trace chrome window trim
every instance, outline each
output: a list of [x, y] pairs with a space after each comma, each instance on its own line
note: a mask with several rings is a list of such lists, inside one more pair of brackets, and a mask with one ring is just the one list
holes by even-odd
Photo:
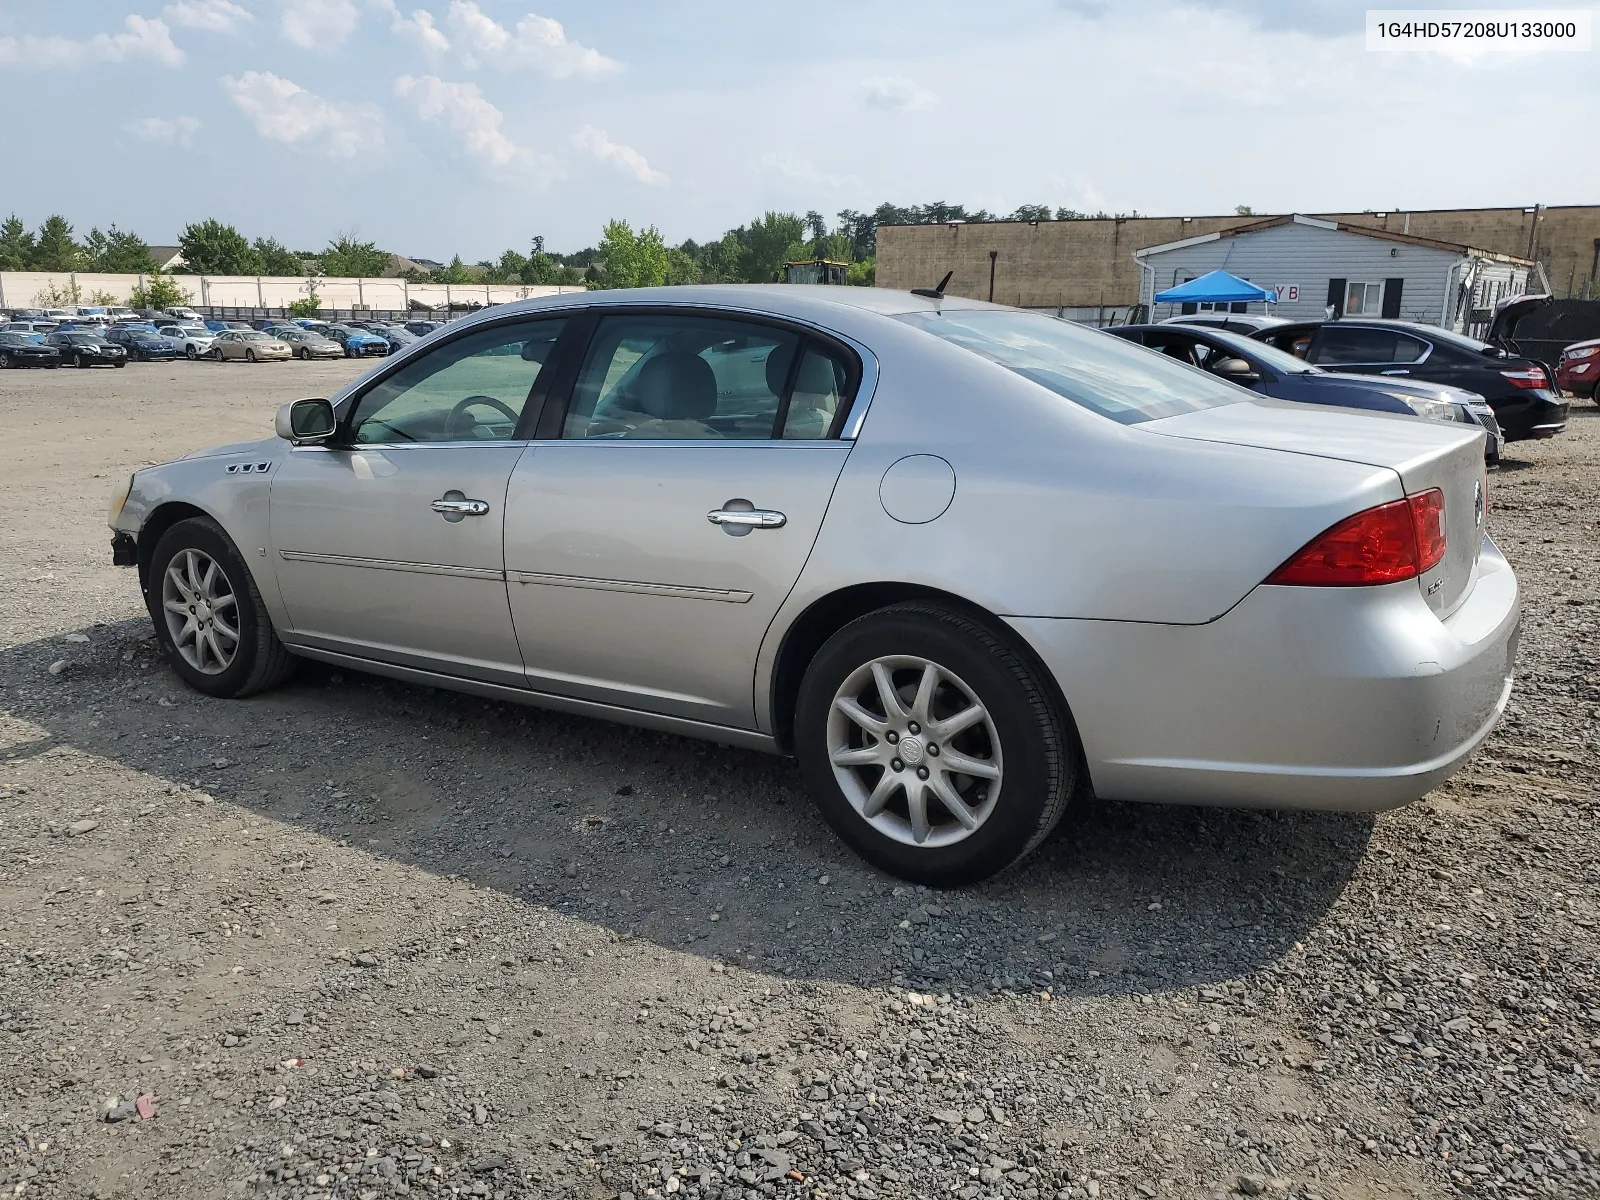
[[[807, 318], [752, 307], [701, 303], [678, 299], [654, 299], [638, 302], [646, 308], [681, 308], [687, 312], [711, 315], [720, 314], [759, 318], [813, 332], [846, 345], [857, 354], [861, 364], [861, 377], [848, 419], [837, 438], [825, 441], [852, 441], [858, 436], [878, 384], [880, 369], [875, 354], [855, 338]], [[373, 375], [352, 381], [330, 401], [342, 421], [346, 404], [361, 390], [374, 387], [422, 348], [436, 349], [459, 336], [466, 336], [498, 324], [588, 314], [624, 313], [626, 304], [600, 304], [575, 302], [508, 314], [497, 314], [465, 322], [454, 336], [434, 342], [428, 337], [385, 357], [383, 365]]]

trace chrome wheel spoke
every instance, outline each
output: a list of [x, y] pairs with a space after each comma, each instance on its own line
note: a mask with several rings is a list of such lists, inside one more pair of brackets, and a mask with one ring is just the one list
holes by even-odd
[[221, 618], [213, 615], [212, 625], [215, 632], [235, 643], [238, 641], [238, 633], [236, 629], [229, 625]]
[[888, 667], [881, 661], [875, 661], [872, 665], [872, 676], [885, 714], [891, 720], [903, 718], [907, 715], [899, 695], [894, 686]]
[[172, 558], [164, 571], [161, 610], [172, 647], [190, 668], [210, 676], [228, 670], [237, 653], [240, 640], [237, 599], [222, 564], [203, 551], [187, 547]]
[[899, 777], [891, 772], [885, 771], [867, 799], [862, 811], [863, 815], [870, 819], [882, 813], [888, 803], [900, 786]]
[[210, 602], [214, 612], [235, 607], [236, 603], [236, 597], [230, 593], [218, 597]]
[[997, 780], [1000, 776], [1000, 769], [994, 762], [971, 757], [957, 751], [945, 750], [942, 760], [942, 769], [948, 773], [965, 775], [988, 780]]
[[189, 611], [188, 605], [181, 601], [168, 599], [164, 601], [163, 606], [166, 611], [172, 613], [176, 614], [183, 618], [187, 618]]
[[981, 722], [987, 718], [986, 710], [979, 704], [975, 703], [943, 721], [934, 722], [930, 727], [930, 736], [940, 741], [945, 741]]
[[834, 707], [845, 715], [859, 727], [877, 736], [881, 737], [889, 728], [888, 722], [871, 713], [853, 698], [840, 697], [835, 700]]
[[855, 767], [875, 765], [882, 763], [885, 757], [881, 743], [868, 746], [835, 750], [832, 755], [832, 761], [836, 767]]
[[931, 831], [927, 808], [927, 787], [920, 781], [907, 785], [907, 804], [912, 836], [916, 843], [920, 845], [926, 842]]
[[929, 661], [924, 667], [911, 708], [911, 714], [925, 727], [931, 724], [932, 704], [934, 693], [940, 681], [939, 667]]
[[928, 781], [928, 785], [944, 808], [968, 831], [975, 830], [980, 822], [977, 815], [956, 792], [949, 782], [946, 776], [941, 773], [935, 775]]

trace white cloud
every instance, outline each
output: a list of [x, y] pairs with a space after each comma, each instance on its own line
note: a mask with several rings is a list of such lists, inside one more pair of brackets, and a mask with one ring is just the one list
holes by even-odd
[[287, 40], [305, 50], [327, 51], [336, 48], [354, 31], [359, 21], [359, 11], [354, 0], [281, 0], [280, 31]]
[[506, 166], [518, 156], [517, 148], [502, 132], [503, 113], [485, 98], [480, 89], [474, 84], [446, 82], [433, 75], [419, 77], [399, 76], [394, 83], [395, 95], [411, 101], [421, 119], [444, 127], [462, 136], [467, 153], [494, 166]]
[[373, 104], [350, 105], [331, 102], [304, 89], [292, 81], [270, 73], [250, 71], [239, 77], [223, 76], [220, 82], [236, 106], [252, 119], [260, 136], [292, 145], [306, 144], [334, 157], [349, 157], [381, 148], [384, 139], [381, 111]]
[[873, 77], [864, 81], [862, 88], [863, 100], [868, 106], [896, 111], [922, 111], [932, 107], [936, 101], [935, 95], [906, 78], [900, 76]]
[[389, 18], [391, 33], [414, 41], [427, 55], [439, 55], [450, 49], [449, 38], [436, 26], [433, 16], [426, 9], [414, 9], [409, 18], [402, 14], [395, 0], [368, 0], [371, 7]]
[[253, 19], [248, 11], [231, 0], [176, 0], [164, 7], [163, 16], [175, 26], [220, 33], [230, 33]]
[[848, 174], [841, 175], [821, 170], [811, 159], [769, 151], [762, 154], [756, 162], [757, 171], [810, 187], [819, 187], [835, 192], [846, 189], [860, 189], [863, 183], [858, 176]]
[[668, 182], [668, 176], [652, 168], [644, 156], [631, 147], [613, 141], [605, 131], [591, 126], [584, 126], [573, 138], [574, 145], [592, 154], [598, 160], [611, 163], [640, 182], [654, 186], [662, 186]]
[[184, 53], [172, 42], [168, 26], [160, 20], [130, 14], [124, 21], [124, 31], [116, 34], [98, 34], [83, 42], [56, 36], [0, 37], [0, 65], [14, 65], [37, 68], [71, 67], [100, 62], [116, 62], [144, 58], [169, 67], [176, 67], [184, 63]]
[[134, 137], [142, 141], [163, 144], [174, 144], [187, 147], [191, 144], [194, 136], [201, 126], [201, 122], [193, 116], [179, 116], [174, 118], [146, 117], [128, 123], [125, 127]]
[[490, 18], [473, 0], [452, 0], [447, 20], [456, 37], [458, 48], [468, 66], [484, 64], [501, 68], [530, 67], [556, 79], [605, 76], [620, 69], [619, 63], [594, 49], [569, 40], [560, 21], [530, 13], [519, 20], [513, 31]]

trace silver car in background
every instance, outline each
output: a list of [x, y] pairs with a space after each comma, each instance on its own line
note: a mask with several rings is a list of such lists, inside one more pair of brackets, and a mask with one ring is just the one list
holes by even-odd
[[874, 864], [909, 879], [945, 886], [985, 878], [1020, 858], [1050, 833], [1079, 784], [1108, 799], [1377, 811], [1414, 800], [1454, 772], [1491, 729], [1508, 700], [1519, 616], [1517, 581], [1486, 532], [1482, 429], [1269, 400], [1119, 340], [1051, 317], [958, 299], [850, 287], [706, 286], [592, 293], [497, 306], [409, 346], [333, 396], [284, 405], [274, 439], [208, 450], [136, 473], [112, 509], [114, 561], [136, 567], [162, 647], [178, 675], [207, 695], [242, 697], [285, 679], [298, 656], [452, 689], [796, 755], [820, 809], [843, 839]]

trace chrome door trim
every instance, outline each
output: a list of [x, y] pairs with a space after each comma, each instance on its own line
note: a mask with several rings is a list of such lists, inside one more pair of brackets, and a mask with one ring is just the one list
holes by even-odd
[[622, 592], [714, 601], [739, 604], [747, 603], [754, 597], [752, 592], [734, 589], [716, 589], [677, 585], [553, 574], [511, 571], [506, 576], [509, 582], [524, 584], [569, 587], [603, 591]]
[[280, 550], [279, 555], [283, 560], [362, 568], [440, 575], [500, 581], [505, 580], [505, 572], [493, 569], [395, 560], [365, 558], [353, 556], [286, 550]]
[[295, 652], [310, 658], [411, 683], [427, 685], [510, 702], [698, 738], [772, 754], [782, 753], [775, 739], [763, 733], [638, 710], [463, 677], [361, 657], [296, 643]]

